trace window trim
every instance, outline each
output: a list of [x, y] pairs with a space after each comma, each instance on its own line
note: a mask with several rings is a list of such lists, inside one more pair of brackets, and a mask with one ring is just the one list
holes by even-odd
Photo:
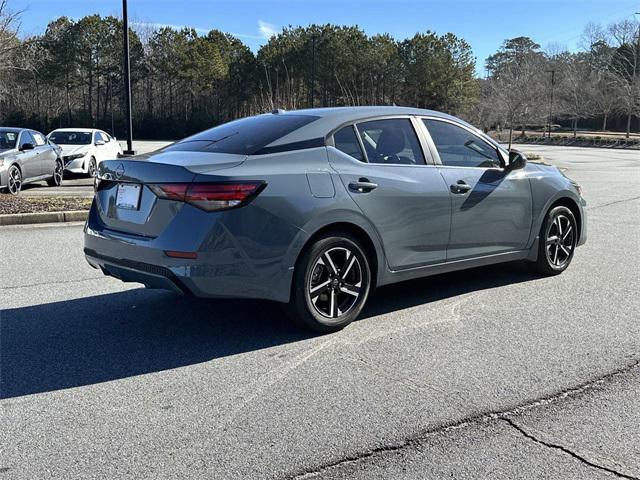
[[[501, 152], [499, 147], [483, 138], [470, 128], [463, 124], [453, 121], [449, 119], [426, 115], [420, 115], [418, 118], [421, 125], [424, 130], [424, 134], [429, 143], [429, 147], [432, 151], [435, 159], [438, 166], [449, 168], [464, 169], [496, 170], [500, 171], [504, 171], [507, 165]], [[434, 141], [428, 129], [423, 120], [432, 120], [451, 124], [464, 130], [493, 148], [496, 152], [500, 160], [501, 166], [497, 167], [462, 166], [457, 166], [445, 165], [442, 161]]]

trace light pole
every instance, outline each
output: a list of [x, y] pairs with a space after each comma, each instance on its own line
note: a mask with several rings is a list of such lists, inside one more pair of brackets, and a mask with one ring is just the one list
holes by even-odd
[[123, 0], [123, 45], [124, 67], [124, 81], [125, 103], [125, 117], [127, 128], [127, 148], [123, 153], [126, 155], [135, 155], [135, 151], [133, 150], [132, 129], [132, 118], [131, 105], [132, 107], [131, 94], [130, 69], [128, 23], [127, 4], [127, 0]]

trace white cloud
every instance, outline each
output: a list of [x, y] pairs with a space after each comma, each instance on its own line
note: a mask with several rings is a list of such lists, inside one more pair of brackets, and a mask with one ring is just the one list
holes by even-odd
[[258, 20], [259, 30], [261, 34], [264, 39], [269, 40], [270, 38], [278, 33], [278, 29], [275, 25], [265, 22], [261, 20]]

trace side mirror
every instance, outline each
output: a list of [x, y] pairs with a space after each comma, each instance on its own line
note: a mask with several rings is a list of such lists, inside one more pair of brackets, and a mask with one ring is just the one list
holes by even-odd
[[526, 156], [522, 153], [516, 150], [509, 150], [509, 161], [508, 170], [515, 170], [524, 168], [527, 162]]
[[31, 143], [25, 143], [21, 145], [20, 150], [21, 151], [25, 151], [32, 150], [36, 147]]
[[105, 142], [102, 140], [98, 140], [95, 142], [95, 146], [101, 146], [105, 145]]

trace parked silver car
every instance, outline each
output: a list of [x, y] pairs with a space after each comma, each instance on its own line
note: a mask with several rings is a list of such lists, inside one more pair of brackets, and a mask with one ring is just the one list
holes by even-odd
[[131, 159], [103, 161], [99, 166], [96, 194], [85, 229], [85, 253], [89, 264], [116, 278], [201, 297], [261, 298], [286, 303], [293, 318], [311, 328], [325, 332], [342, 328], [357, 317], [374, 287], [429, 275], [514, 260], [528, 261], [544, 274], [558, 274], [568, 268], [577, 246], [586, 242], [586, 217], [579, 187], [555, 167], [530, 163], [518, 152], [508, 152], [477, 129], [454, 117], [433, 111], [394, 107], [354, 107], [275, 112], [230, 122], [175, 143], [157, 152]]
[[63, 179], [63, 165], [61, 157], [61, 149], [56, 145], [47, 141], [46, 137], [42, 133], [28, 129], [0, 127], [0, 191], [17, 195], [25, 184], [38, 181], [45, 180], [49, 186], [60, 186]]

